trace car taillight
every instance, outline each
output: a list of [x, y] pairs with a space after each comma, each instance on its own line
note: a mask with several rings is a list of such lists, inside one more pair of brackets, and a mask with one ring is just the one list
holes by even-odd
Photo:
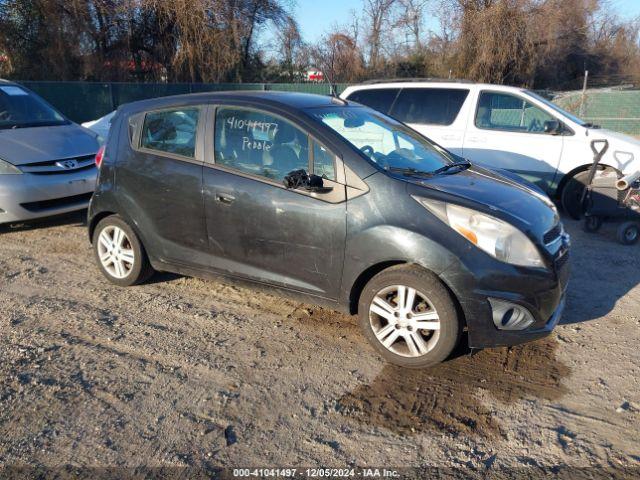
[[101, 164], [102, 163], [105, 151], [105, 145], [101, 146], [97, 153], [95, 157], [95, 163], [98, 168], [100, 168]]

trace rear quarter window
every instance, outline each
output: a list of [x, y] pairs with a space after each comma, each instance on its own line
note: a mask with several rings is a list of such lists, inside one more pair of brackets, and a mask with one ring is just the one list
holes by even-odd
[[447, 126], [454, 123], [470, 91], [465, 89], [415, 88], [406, 88], [401, 91], [395, 103], [390, 115], [405, 123], [437, 125]]
[[356, 91], [350, 94], [347, 99], [364, 105], [386, 114], [389, 112], [398, 94], [399, 89], [367, 89]]

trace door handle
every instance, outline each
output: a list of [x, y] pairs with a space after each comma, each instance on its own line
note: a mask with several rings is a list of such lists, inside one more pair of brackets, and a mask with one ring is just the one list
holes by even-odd
[[467, 138], [470, 142], [479, 143], [485, 143], [486, 141], [486, 137], [475, 136], [471, 136]]
[[215, 196], [215, 200], [220, 203], [227, 205], [229, 205], [235, 201], [235, 197], [229, 194], [217, 193]]
[[446, 141], [460, 141], [461, 139], [461, 137], [459, 135], [455, 135], [451, 134], [449, 135], [443, 135], [442, 139]]

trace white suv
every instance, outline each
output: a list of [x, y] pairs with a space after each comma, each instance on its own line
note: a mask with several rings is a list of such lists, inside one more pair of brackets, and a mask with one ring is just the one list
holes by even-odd
[[600, 164], [624, 174], [640, 171], [640, 140], [586, 123], [540, 96], [525, 89], [506, 86], [453, 81], [436, 81], [408, 80], [388, 82], [374, 82], [348, 87], [340, 97], [366, 105], [398, 119], [449, 150], [474, 162], [493, 168], [505, 169], [520, 175], [559, 199], [568, 214], [577, 219], [581, 214], [580, 199], [593, 157], [590, 141], [604, 139], [609, 141], [609, 148]]

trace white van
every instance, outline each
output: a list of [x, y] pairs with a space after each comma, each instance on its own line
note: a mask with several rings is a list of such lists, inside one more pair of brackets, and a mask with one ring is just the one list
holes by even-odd
[[388, 82], [374, 82], [348, 87], [340, 97], [366, 105], [398, 119], [449, 150], [472, 161], [488, 167], [505, 169], [521, 175], [561, 201], [566, 212], [575, 219], [580, 217], [580, 200], [588, 169], [593, 159], [591, 141], [595, 139], [607, 139], [610, 146], [600, 164], [624, 174], [640, 171], [640, 140], [586, 123], [540, 96], [523, 88], [455, 81], [409, 80]]

